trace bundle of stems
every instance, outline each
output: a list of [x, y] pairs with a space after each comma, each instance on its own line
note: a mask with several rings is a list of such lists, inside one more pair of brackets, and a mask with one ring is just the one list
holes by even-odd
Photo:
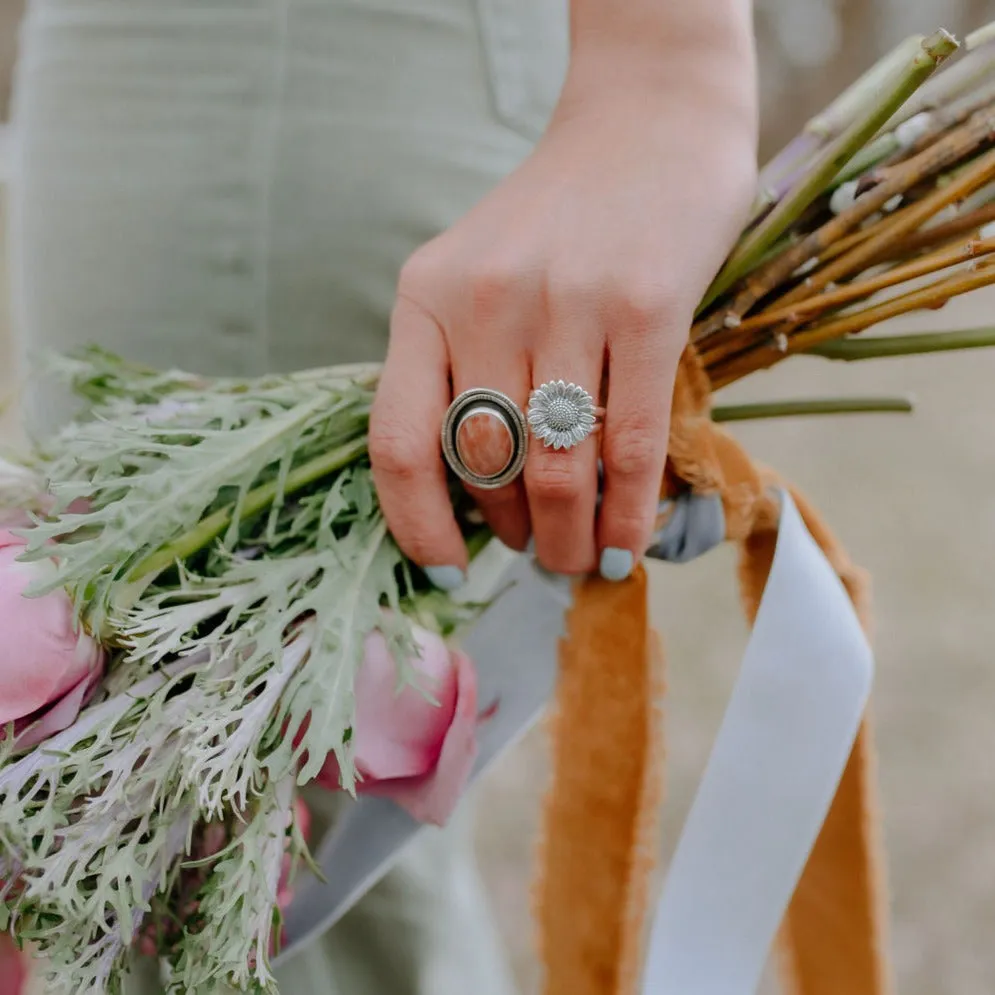
[[[888, 319], [922, 309], [940, 309], [949, 299], [995, 282], [995, 24], [971, 34], [962, 46], [946, 31], [906, 39], [815, 118], [761, 171], [760, 188], [748, 225], [701, 303], [690, 335], [717, 390], [800, 352], [845, 361], [995, 345], [995, 327], [900, 336], [859, 334]], [[756, 416], [852, 410], [906, 410], [895, 398], [787, 403], [783, 409], [775, 402], [756, 407]], [[750, 417], [749, 405], [715, 409], [718, 418]]]

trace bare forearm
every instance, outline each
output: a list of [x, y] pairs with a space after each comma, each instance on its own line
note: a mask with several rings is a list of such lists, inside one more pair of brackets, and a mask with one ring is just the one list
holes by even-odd
[[674, 52], [675, 47], [703, 51], [720, 50], [727, 54], [746, 53], [752, 45], [752, 0], [571, 0], [571, 39], [574, 50], [620, 46], [630, 52], [640, 52], [661, 57]]
[[728, 103], [748, 115], [756, 112], [756, 81], [751, 0], [571, 0], [571, 32], [573, 76], [583, 76], [588, 83], [596, 76], [603, 87], [617, 85], [644, 87], [671, 93], [677, 90], [690, 101]]

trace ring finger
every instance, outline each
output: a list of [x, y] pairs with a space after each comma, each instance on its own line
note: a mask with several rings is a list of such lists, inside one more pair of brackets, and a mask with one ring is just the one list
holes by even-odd
[[[506, 420], [491, 404], [472, 405], [459, 423], [454, 441], [459, 459], [468, 469], [488, 477], [505, 466], [512, 459], [514, 448], [514, 432]], [[520, 476], [501, 487], [483, 488], [466, 483], [466, 487], [496, 536], [510, 548], [520, 550], [525, 548], [531, 532], [528, 505]], [[509, 364], [473, 366], [468, 369], [458, 366], [453, 374], [454, 396], [458, 399], [466, 391], [486, 385], [488, 390], [499, 391], [520, 410], [528, 391], [528, 370]]]

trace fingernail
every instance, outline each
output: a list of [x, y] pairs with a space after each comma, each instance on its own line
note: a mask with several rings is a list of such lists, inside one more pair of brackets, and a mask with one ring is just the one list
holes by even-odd
[[432, 585], [443, 591], [452, 591], [460, 587], [466, 580], [466, 574], [458, 566], [428, 566], [423, 568], [426, 575]]
[[600, 574], [604, 579], [612, 581], [621, 581], [626, 579], [633, 570], [633, 555], [630, 550], [612, 547], [607, 547], [602, 552], [600, 560]]

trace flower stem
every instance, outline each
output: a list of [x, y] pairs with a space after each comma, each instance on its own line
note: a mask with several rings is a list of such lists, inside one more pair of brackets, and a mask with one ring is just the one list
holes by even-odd
[[954, 351], [995, 346], [995, 327], [981, 327], [954, 331], [866, 337], [846, 338], [827, 342], [808, 350], [808, 354], [828, 359], [847, 362], [918, 355], [947, 351]]
[[835, 398], [776, 401], [713, 407], [712, 419], [717, 422], [726, 422], [799, 416], [892, 412], [907, 413], [913, 410], [912, 402], [908, 398], [896, 397], [868, 397], [864, 398]]
[[[133, 583], [152, 576], [195, 553], [225, 531], [231, 522], [236, 506], [232, 504], [219, 509], [202, 519], [197, 526], [174, 541], [162, 547], [133, 567], [128, 578]], [[365, 435], [327, 452], [293, 469], [286, 477], [282, 490], [285, 495], [293, 494], [351, 463], [366, 451], [367, 440]], [[241, 514], [250, 516], [264, 509], [271, 504], [278, 494], [279, 482], [273, 479], [249, 491], [242, 503]]]

